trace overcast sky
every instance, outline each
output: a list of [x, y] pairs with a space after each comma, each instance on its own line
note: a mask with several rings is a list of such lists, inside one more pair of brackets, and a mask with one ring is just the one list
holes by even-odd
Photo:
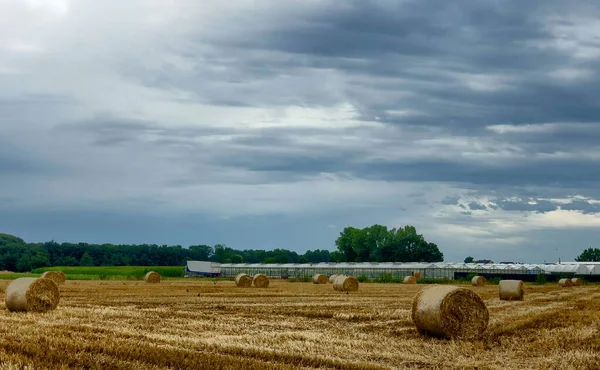
[[600, 2], [533, 1], [359, 0], [213, 1], [117, 0], [0, 0], [0, 232], [16, 234], [28, 241], [48, 241], [180, 244], [224, 244], [237, 249], [334, 249], [334, 241], [345, 226], [365, 227], [377, 223], [393, 227], [412, 225], [443, 252], [447, 261], [461, 261], [468, 255], [500, 261], [538, 262], [574, 259], [584, 248], [599, 247], [600, 225]]

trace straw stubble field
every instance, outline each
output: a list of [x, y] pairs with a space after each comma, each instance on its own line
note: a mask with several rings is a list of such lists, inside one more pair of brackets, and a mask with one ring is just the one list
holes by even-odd
[[470, 287], [483, 298], [490, 311], [490, 324], [482, 339], [474, 341], [454, 341], [426, 338], [417, 333], [411, 319], [411, 300], [424, 285], [380, 284], [361, 284], [359, 291], [348, 294], [334, 291], [331, 284], [294, 283], [272, 280], [268, 289], [239, 288], [231, 281], [164, 281], [159, 284], [119, 281], [68, 281], [60, 286], [61, 300], [57, 309], [46, 313], [11, 313], [0, 306], [0, 369], [41, 368], [149, 369], [179, 368], [268, 369], [322, 368], [355, 369], [419, 368], [538, 369], [557, 368], [600, 369], [600, 285], [564, 289], [554, 285], [538, 286], [527, 285], [525, 301], [499, 301], [498, 286]]

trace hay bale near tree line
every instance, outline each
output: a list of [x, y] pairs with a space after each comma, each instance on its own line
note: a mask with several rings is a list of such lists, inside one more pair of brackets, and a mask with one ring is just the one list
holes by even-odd
[[320, 274], [314, 274], [312, 278], [314, 284], [327, 284], [329, 279], [328, 278], [326, 275]]
[[148, 283], [160, 283], [161, 279], [161, 277], [159, 273], [153, 271], [149, 271], [145, 276], [144, 280]]
[[403, 282], [405, 284], [416, 284], [416, 280], [417, 280], [415, 276], [405, 276]]
[[485, 277], [481, 276], [474, 276], [471, 281], [473, 287], [474, 286], [483, 286], [486, 284], [486, 280]]
[[473, 291], [455, 286], [441, 285], [434, 285], [420, 291], [413, 299], [412, 308], [412, 320], [421, 334], [450, 339], [475, 339], [481, 336], [486, 329], [489, 321], [489, 312], [483, 300]]
[[253, 278], [247, 274], [243, 273], [239, 273], [235, 278], [235, 282], [238, 287], [248, 288], [252, 286]]
[[60, 271], [47, 271], [42, 274], [40, 278], [45, 278], [50, 279], [56, 283], [58, 285], [59, 285], [65, 282], [66, 278], [64, 272]]
[[520, 280], [501, 280], [499, 284], [499, 296], [500, 300], [523, 300], [524, 295], [524, 291], [523, 282]]
[[257, 288], [268, 288], [269, 284], [269, 278], [264, 274], [255, 274], [253, 278], [253, 285]]
[[329, 279], [329, 283], [332, 284], [334, 283], [336, 277], [340, 275], [334, 274], [330, 276]]
[[560, 279], [558, 283], [560, 287], [572, 287], [573, 285], [573, 283], [571, 279], [569, 278], [562, 278], [564, 279]]
[[19, 278], [12, 281], [6, 289], [5, 300], [6, 307], [9, 311], [16, 312], [21, 311], [40, 312], [44, 312], [52, 310], [56, 308], [60, 299], [60, 294], [58, 284], [54, 281], [48, 278]]
[[571, 280], [573, 284], [573, 286], [579, 286], [583, 285], [583, 280], [580, 278], [572, 278]]
[[352, 291], [357, 291], [359, 287], [359, 283], [357, 279], [352, 276], [338, 275], [335, 280], [333, 284], [333, 288], [337, 291], [343, 291], [347, 292]]

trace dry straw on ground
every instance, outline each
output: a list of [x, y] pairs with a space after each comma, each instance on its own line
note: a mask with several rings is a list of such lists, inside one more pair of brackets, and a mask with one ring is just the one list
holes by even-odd
[[160, 283], [161, 279], [161, 277], [159, 273], [153, 271], [149, 271], [145, 276], [145, 278], [144, 278], [147, 283]]
[[312, 278], [314, 284], [327, 284], [328, 282], [328, 278], [326, 275], [320, 274], [314, 274]]
[[483, 286], [486, 284], [486, 280], [485, 277], [481, 276], [474, 276], [471, 281], [473, 287], [474, 286]]
[[468, 289], [446, 285], [434, 285], [420, 291], [413, 299], [412, 308], [412, 319], [418, 330], [422, 334], [451, 339], [478, 339], [486, 329], [489, 321], [489, 312], [483, 300], [474, 292]]
[[41, 278], [45, 278], [50, 279], [56, 283], [58, 285], [59, 285], [65, 282], [65, 276], [63, 272], [61, 271], [45, 271], [41, 276]]
[[571, 280], [573, 284], [573, 286], [579, 286], [583, 285], [583, 282], [581, 278], [572, 278]]
[[357, 291], [359, 287], [359, 283], [357, 279], [352, 276], [338, 275], [335, 280], [333, 284], [333, 288], [337, 291], [343, 291], [347, 292], [352, 291]]
[[564, 279], [560, 279], [558, 283], [560, 287], [572, 287], [573, 285], [573, 283], [571, 279], [569, 278], [562, 278]]
[[239, 273], [241, 274], [236, 275], [235, 280], [236, 285], [239, 287], [247, 288], [252, 286], [253, 278], [247, 274], [243, 273]]
[[524, 292], [523, 282], [520, 280], [501, 280], [499, 284], [499, 296], [500, 300], [523, 300]]
[[253, 278], [253, 285], [258, 288], [268, 288], [269, 284], [269, 279], [266, 275], [262, 274], [255, 274]]
[[412, 276], [405, 276], [403, 283], [406, 284], [416, 284], [416, 277]]
[[5, 299], [6, 308], [10, 311], [21, 311], [44, 312], [55, 309], [59, 302], [60, 296], [58, 284], [49, 278], [19, 278], [12, 281], [8, 286], [6, 290]]

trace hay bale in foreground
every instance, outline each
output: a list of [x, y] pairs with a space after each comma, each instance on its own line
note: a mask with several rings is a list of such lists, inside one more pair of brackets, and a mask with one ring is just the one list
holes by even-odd
[[238, 287], [240, 287], [247, 288], [252, 286], [253, 278], [247, 274], [243, 273], [239, 273], [235, 278], [235, 282]]
[[145, 276], [145, 278], [144, 278], [147, 283], [160, 283], [161, 279], [161, 277], [159, 273], [153, 271], [149, 271]]
[[475, 339], [481, 336], [486, 329], [489, 321], [489, 312], [483, 300], [473, 291], [455, 286], [443, 285], [435, 285], [422, 290], [414, 297], [412, 305], [412, 319], [418, 331], [422, 334], [451, 339]]
[[481, 276], [474, 276], [471, 281], [473, 287], [474, 286], [483, 286], [486, 284], [486, 280], [485, 277]]
[[416, 277], [414, 276], [405, 276], [403, 282], [405, 284], [416, 284]]
[[573, 284], [573, 286], [579, 286], [583, 285], [583, 280], [580, 278], [572, 278], [571, 280]]
[[357, 291], [359, 287], [359, 283], [357, 279], [352, 276], [338, 275], [335, 280], [333, 284], [333, 288], [337, 291], [343, 291], [347, 292], [352, 291]]
[[558, 283], [560, 287], [572, 287], [573, 285], [573, 283], [571, 279], [569, 278], [562, 278], [564, 279], [560, 279]]
[[333, 276], [332, 274], [329, 278], [329, 283], [332, 284], [334, 283], [336, 277], [340, 275], [335, 274]]
[[56, 308], [60, 299], [58, 284], [54, 281], [48, 278], [19, 278], [12, 281], [6, 289], [5, 300], [6, 308], [10, 311], [20, 311], [45, 312]]
[[65, 279], [64, 273], [63, 273], [59, 271], [47, 271], [42, 274], [40, 278], [45, 278], [50, 279], [56, 283], [58, 285], [64, 283]]
[[520, 280], [501, 280], [499, 284], [499, 296], [500, 300], [523, 300], [524, 293], [523, 282]]
[[253, 278], [253, 285], [258, 288], [268, 288], [269, 284], [269, 279], [266, 275], [262, 274], [255, 274]]
[[329, 279], [328, 278], [326, 275], [320, 274], [314, 274], [312, 278], [314, 284], [327, 284]]

